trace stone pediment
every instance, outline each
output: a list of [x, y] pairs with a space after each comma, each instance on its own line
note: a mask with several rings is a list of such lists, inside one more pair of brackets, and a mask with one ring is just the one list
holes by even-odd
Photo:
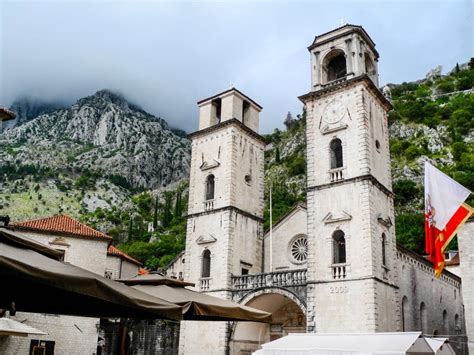
[[199, 168], [203, 171], [207, 170], [220, 166], [220, 163], [218, 161], [214, 160], [211, 162], [204, 161]]
[[197, 238], [196, 243], [199, 245], [213, 243], [217, 241], [217, 239], [213, 236], [210, 234], [208, 235], [202, 235]]
[[344, 221], [348, 221], [352, 219], [352, 216], [348, 213], [344, 211], [339, 211], [341, 212], [329, 212], [323, 219], [324, 224], [336, 223]]
[[51, 245], [69, 246], [71, 245], [66, 241], [67, 240], [63, 237], [57, 237], [52, 241], [48, 243]]
[[382, 214], [378, 214], [377, 219], [378, 222], [388, 228], [390, 228], [393, 224], [390, 218], [391, 217], [388, 217], [384, 218]]
[[339, 124], [335, 125], [324, 125], [321, 129], [321, 133], [323, 134], [327, 134], [341, 130], [345, 129], [349, 126], [346, 124]]

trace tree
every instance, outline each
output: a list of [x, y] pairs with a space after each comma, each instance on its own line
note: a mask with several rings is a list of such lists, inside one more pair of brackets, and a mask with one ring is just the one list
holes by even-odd
[[280, 158], [280, 151], [278, 146], [276, 146], [275, 155], [275, 161], [276, 163], [280, 163], [281, 159]]
[[130, 216], [129, 224], [128, 235], [127, 241], [131, 241], [132, 240], [133, 232], [133, 218], [134, 217]]
[[153, 229], [156, 230], [158, 223], [158, 212], [159, 200], [158, 196], [156, 196], [155, 201], [154, 209], [153, 224]]
[[162, 226], [165, 228], [169, 226], [172, 219], [171, 208], [171, 203], [172, 193], [168, 192], [165, 192], [165, 204], [163, 214]]

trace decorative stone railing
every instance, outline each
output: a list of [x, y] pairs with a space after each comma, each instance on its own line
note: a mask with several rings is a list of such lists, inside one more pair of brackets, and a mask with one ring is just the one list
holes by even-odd
[[331, 182], [339, 181], [344, 179], [343, 172], [343, 167], [339, 168], [336, 168], [332, 169], [329, 171], [330, 177]]
[[347, 274], [346, 269], [347, 264], [343, 263], [341, 264], [335, 264], [331, 265], [332, 271], [332, 275], [333, 279], [342, 279], [346, 278]]
[[346, 81], [347, 79], [347, 75], [346, 75], [342, 77], [331, 81], [321, 85], [321, 88], [325, 88], [337, 85], [342, 83]]
[[213, 210], [214, 208], [214, 200], [206, 200], [208, 201], [204, 201], [204, 207], [205, 211]]
[[211, 278], [209, 277], [205, 277], [207, 278], [201, 278], [199, 281], [199, 287], [200, 291], [208, 291], [210, 288]]
[[238, 290], [247, 290], [261, 287], [284, 286], [288, 287], [291, 286], [297, 286], [306, 285], [307, 271], [306, 269], [298, 269], [296, 270], [280, 271], [250, 275], [232, 276], [232, 281], [233, 289]]

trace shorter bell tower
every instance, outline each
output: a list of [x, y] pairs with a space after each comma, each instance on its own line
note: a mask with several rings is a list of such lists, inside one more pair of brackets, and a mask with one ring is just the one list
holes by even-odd
[[[189, 135], [192, 147], [185, 260], [185, 280], [195, 283], [197, 290], [225, 299], [231, 299], [231, 275], [259, 273], [262, 268], [262, 251], [264, 195], [264, 154], [265, 140], [258, 134], [261, 106], [237, 89], [232, 88], [223, 92], [198, 102], [199, 110], [199, 130]], [[183, 322], [180, 340], [180, 352], [186, 354], [222, 354], [226, 353], [228, 322]]]

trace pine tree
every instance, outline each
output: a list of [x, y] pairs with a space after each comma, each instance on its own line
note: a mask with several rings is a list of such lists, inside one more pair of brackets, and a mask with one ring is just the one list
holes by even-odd
[[163, 219], [162, 224], [164, 228], [168, 227], [171, 222], [172, 218], [171, 209], [171, 200], [172, 196], [171, 193], [165, 193], [165, 203], [163, 215]]
[[154, 211], [153, 224], [153, 229], [156, 230], [158, 223], [158, 211], [159, 201], [158, 196], [156, 196], [155, 201]]
[[276, 148], [275, 157], [275, 161], [276, 163], [280, 163], [280, 151], [278, 145]]
[[127, 241], [131, 241], [132, 240], [133, 230], [133, 218], [134, 217], [130, 216], [129, 224], [129, 228], [128, 233]]
[[181, 202], [181, 197], [182, 193], [181, 189], [178, 189], [176, 193], [175, 210], [174, 216], [177, 220], [178, 219], [180, 218], [182, 213]]

